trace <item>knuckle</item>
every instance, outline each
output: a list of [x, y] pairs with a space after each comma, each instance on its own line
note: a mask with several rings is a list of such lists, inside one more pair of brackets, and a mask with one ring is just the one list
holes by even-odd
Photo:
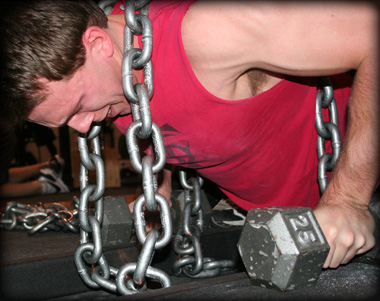
[[330, 241], [335, 241], [338, 235], [338, 228], [333, 225], [331, 225], [323, 229], [324, 234], [326, 238], [329, 242], [330, 244]]
[[374, 247], [376, 243], [375, 238], [372, 234], [368, 242], [367, 241], [367, 245], [369, 246], [369, 249]]
[[343, 247], [345, 248], [349, 248], [353, 246], [355, 243], [355, 235], [353, 231], [347, 230], [342, 232], [340, 236], [339, 244]]
[[366, 242], [370, 243], [368, 242], [370, 241], [366, 241], [365, 237], [362, 235], [361, 235], [357, 237], [355, 241], [355, 246], [356, 244], [357, 249], [359, 249], [365, 246]]
[[365, 251], [372, 249], [375, 245], [376, 242], [374, 236], [372, 235], [366, 240], [365, 241], [362, 247], [362, 250]]

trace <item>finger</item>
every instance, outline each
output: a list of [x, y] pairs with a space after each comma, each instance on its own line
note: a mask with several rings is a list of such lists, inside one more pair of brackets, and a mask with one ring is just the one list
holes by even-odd
[[334, 227], [325, 227], [321, 229], [324, 233], [326, 239], [330, 248], [329, 254], [328, 255], [323, 266], [323, 268], [328, 268], [330, 265], [334, 255], [336, 247], [336, 241], [337, 235], [338, 233], [336, 228]]
[[135, 202], [134, 201], [130, 203], [129, 202], [128, 206], [131, 213], [133, 213], [134, 209], [134, 204]]
[[341, 264], [346, 264], [353, 259], [353, 258], [357, 253], [357, 248], [355, 247], [353, 247], [349, 249], [344, 257], [341, 262]]
[[355, 255], [363, 253], [370, 249], [372, 244], [371, 245], [372, 240], [371, 237], [365, 238], [365, 236], [360, 234], [356, 234], [355, 237], [355, 241], [351, 248], [348, 251], [345, 257], [342, 261], [342, 264], [345, 264], [349, 262]]
[[361, 233], [348, 230], [342, 231], [338, 237], [336, 250], [332, 260], [331, 261], [330, 266], [335, 268], [340, 264], [345, 264], [349, 262], [358, 252], [358, 250], [362, 249], [366, 244], [366, 240], [365, 236]]
[[331, 268], [337, 268], [343, 261], [346, 257], [351, 258], [356, 254], [357, 248], [355, 248], [355, 234], [351, 231], [345, 230], [347, 231], [341, 231], [338, 236], [335, 242], [336, 246], [330, 265]]
[[356, 235], [355, 239], [355, 243], [353, 247], [348, 251], [345, 257], [342, 262], [344, 264], [348, 263], [351, 259], [353, 259], [355, 255], [363, 254], [373, 248], [375, 244], [375, 239], [373, 235], [368, 235], [368, 238], [363, 235]]
[[330, 250], [323, 266], [323, 268], [327, 268], [329, 267], [334, 254], [335, 248], [335, 244], [329, 243], [330, 247]]
[[374, 236], [375, 235], [371, 235], [365, 239], [365, 242], [363, 246], [359, 248], [358, 249], [356, 254], [359, 254], [357, 255], [364, 253], [368, 251], [374, 247], [376, 242]]
[[332, 257], [331, 261], [329, 265], [330, 268], [337, 268], [342, 262], [342, 261], [345, 257], [348, 251], [348, 249], [342, 246], [338, 246], [335, 250]]

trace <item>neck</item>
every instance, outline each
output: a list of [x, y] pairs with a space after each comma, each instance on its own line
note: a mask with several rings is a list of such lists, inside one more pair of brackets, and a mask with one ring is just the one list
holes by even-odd
[[[114, 44], [115, 50], [119, 55], [122, 59], [123, 54], [124, 44], [123, 46], [124, 36], [124, 29], [126, 24], [125, 22], [125, 18], [123, 14], [119, 14], [117, 15], [109, 15], [108, 18], [108, 25], [107, 32], [111, 38]], [[138, 39], [136, 35], [134, 38], [134, 47], [138, 48]]]

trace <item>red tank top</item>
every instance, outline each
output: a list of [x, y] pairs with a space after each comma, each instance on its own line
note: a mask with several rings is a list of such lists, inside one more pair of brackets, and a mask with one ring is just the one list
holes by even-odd
[[[186, 56], [181, 39], [181, 21], [192, 2], [178, 1], [154, 1], [150, 4], [149, 13], [153, 23], [153, 50], [152, 59], [154, 70], [154, 95], [151, 101], [152, 120], [162, 129], [168, 163], [195, 169], [202, 175], [215, 183], [237, 204], [245, 210], [257, 207], [283, 205], [315, 207], [320, 197], [317, 180], [317, 157], [316, 148], [317, 134], [314, 126], [316, 89], [312, 78], [301, 78], [303, 83], [283, 80], [267, 91], [246, 99], [235, 101], [227, 101], [210, 94], [197, 79]], [[351, 78], [345, 74], [333, 78], [339, 113], [339, 125], [343, 137], [348, 96], [350, 91]], [[124, 134], [132, 120], [131, 116], [119, 117], [114, 123]], [[113, 13], [122, 13], [117, 6]]]

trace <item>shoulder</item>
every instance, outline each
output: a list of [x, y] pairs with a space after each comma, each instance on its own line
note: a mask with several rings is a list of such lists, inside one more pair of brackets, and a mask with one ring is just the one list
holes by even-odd
[[242, 72], [252, 68], [261, 68], [276, 72], [283, 72], [292, 75], [316, 75], [331, 67], [333, 73], [345, 69], [353, 69], [375, 44], [375, 34], [377, 27], [377, 9], [365, 2], [316, 2], [260, 1], [197, 1], [191, 6], [186, 14], [182, 24], [182, 34], [184, 46], [191, 63], [195, 65], [207, 62], [212, 65], [221, 65], [230, 70]]

